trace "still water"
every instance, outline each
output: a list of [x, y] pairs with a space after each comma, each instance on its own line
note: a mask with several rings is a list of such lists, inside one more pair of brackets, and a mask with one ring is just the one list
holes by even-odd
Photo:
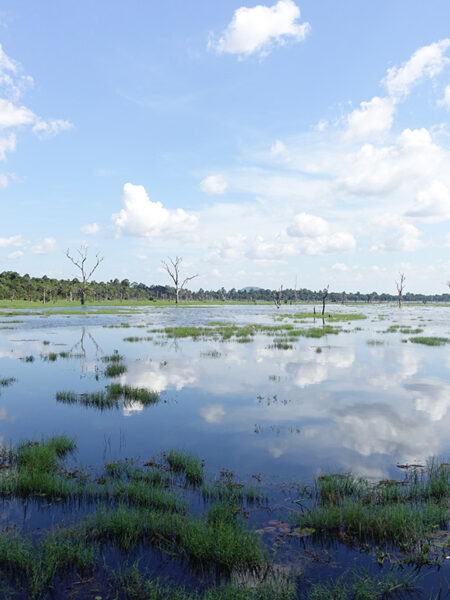
[[[258, 472], [268, 481], [306, 480], [323, 471], [349, 470], [371, 478], [399, 477], [397, 464], [423, 463], [431, 457], [450, 456], [450, 345], [430, 347], [408, 341], [414, 336], [401, 330], [423, 328], [421, 335], [450, 337], [449, 308], [426, 306], [387, 306], [330, 307], [331, 314], [363, 312], [367, 319], [336, 322], [340, 333], [317, 338], [298, 337], [287, 350], [273, 347], [274, 333], [258, 333], [248, 342], [166, 337], [164, 327], [201, 326], [218, 321], [235, 325], [295, 323], [295, 327], [321, 326], [322, 319], [296, 324], [293, 314], [312, 311], [311, 306], [284, 306], [278, 312], [275, 306], [232, 306], [126, 309], [117, 314], [52, 314], [0, 318], [0, 378], [15, 377], [15, 383], [0, 390], [0, 440], [4, 444], [61, 433], [76, 437], [78, 448], [75, 459], [91, 466], [130, 456], [147, 458], [164, 449], [179, 448], [199, 455], [211, 473], [223, 468], [234, 470], [243, 480]], [[146, 407], [135, 401], [125, 408], [101, 411], [74, 404], [69, 405], [56, 402], [57, 391], [83, 393], [103, 390], [112, 381], [160, 392], [160, 403]], [[123, 356], [127, 371], [113, 380], [105, 378], [102, 357], [117, 350]], [[130, 336], [145, 338], [138, 342], [123, 341]], [[47, 358], [52, 352], [59, 356], [53, 361]], [[69, 358], [60, 357], [59, 352], [69, 352]], [[25, 362], [26, 356], [34, 356], [34, 362]]]

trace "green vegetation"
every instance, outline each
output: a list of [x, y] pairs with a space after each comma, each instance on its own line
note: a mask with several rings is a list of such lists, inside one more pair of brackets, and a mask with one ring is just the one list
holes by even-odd
[[16, 378], [12, 377], [8, 377], [10, 378], [4, 378], [0, 379], [0, 387], [7, 387], [11, 385], [16, 381]]
[[450, 338], [440, 337], [424, 337], [418, 336], [409, 338], [411, 342], [431, 346], [441, 346], [450, 343]]
[[450, 495], [450, 466], [446, 463], [431, 462], [423, 473], [415, 472], [403, 482], [389, 481], [372, 484], [361, 478], [357, 478], [351, 474], [335, 474], [323, 475], [316, 480], [315, 489], [315, 502], [312, 507], [300, 514], [297, 519], [297, 525], [301, 528], [312, 528], [317, 534], [338, 535], [342, 534], [363, 541], [372, 540], [379, 542], [393, 541], [405, 548], [411, 548], [436, 529], [445, 527], [448, 517], [447, 501]]
[[123, 363], [113, 362], [108, 364], [104, 372], [105, 376], [108, 377], [115, 377], [121, 375], [126, 372], [127, 368], [126, 367]]
[[139, 402], [142, 406], [146, 406], [158, 403], [160, 398], [158, 392], [142, 388], [136, 388], [131, 386], [118, 384], [112, 384], [103, 391], [78, 394], [74, 392], [62, 391], [56, 393], [56, 401], [68, 404], [79, 404], [88, 407], [93, 407], [102, 410], [125, 407], [126, 408], [130, 406], [135, 402]]
[[106, 355], [102, 357], [102, 361], [104, 362], [111, 363], [119, 363], [123, 361], [123, 356], [122, 356], [117, 352], [119, 351], [115, 351], [114, 353], [110, 355]]
[[411, 591], [415, 589], [417, 577], [408, 573], [400, 573], [392, 569], [387, 575], [378, 575], [372, 576], [367, 572], [355, 573], [351, 582], [347, 581], [345, 577], [340, 577], [336, 581], [332, 582], [313, 584], [308, 591], [306, 598], [308, 600], [383, 600], [401, 591]]
[[153, 337], [151, 336], [140, 337], [138, 336], [129, 336], [124, 338], [123, 337], [123, 341], [128, 342], [134, 342], [149, 341], [153, 340]]
[[194, 485], [200, 484], [203, 480], [203, 465], [197, 457], [177, 450], [172, 450], [165, 456], [170, 469], [175, 472], [180, 472], [184, 474], [188, 482]]

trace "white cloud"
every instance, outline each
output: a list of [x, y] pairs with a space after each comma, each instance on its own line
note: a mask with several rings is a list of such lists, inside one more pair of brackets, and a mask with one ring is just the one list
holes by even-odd
[[51, 237], [47, 237], [42, 240], [31, 247], [32, 254], [47, 254], [52, 252], [56, 250], [56, 242], [55, 238]]
[[4, 129], [5, 128], [16, 127], [29, 124], [35, 120], [35, 116], [33, 112], [24, 106], [16, 106], [11, 102], [5, 99], [0, 99], [0, 128]]
[[300, 213], [295, 216], [292, 224], [286, 229], [287, 235], [298, 239], [297, 246], [300, 251], [308, 255], [320, 255], [320, 254], [353, 250], [356, 246], [356, 242], [354, 236], [348, 232], [340, 231], [332, 231], [327, 221], [319, 217], [305, 213]]
[[70, 121], [62, 119], [51, 119], [47, 121], [42, 120], [38, 120], [34, 125], [32, 129], [35, 134], [41, 139], [47, 139], [53, 137], [57, 135], [61, 132], [71, 129], [73, 125]]
[[387, 75], [384, 82], [389, 94], [394, 97], [399, 98], [404, 97], [409, 94], [413, 86], [417, 84], [426, 77], [433, 78], [441, 72], [445, 65], [449, 63], [449, 59], [444, 54], [450, 46], [450, 39], [443, 39], [441, 41], [422, 47], [415, 51], [408, 61], [399, 67], [393, 67], [388, 70]]
[[375, 134], [383, 133], [390, 130], [393, 122], [395, 107], [394, 101], [390, 98], [382, 98], [375, 96], [372, 100], [360, 103], [360, 109], [355, 110], [348, 116], [347, 125], [347, 135], [359, 138], [365, 138]]
[[274, 144], [271, 146], [270, 151], [272, 155], [276, 156], [285, 153], [287, 149], [284, 143], [280, 140], [276, 140]]
[[16, 235], [8, 238], [0, 237], [0, 248], [5, 247], [23, 246], [26, 243], [21, 235]]
[[17, 259], [24, 255], [24, 252], [20, 250], [19, 250], [11, 252], [7, 256], [7, 258], [12, 260]]
[[221, 422], [226, 413], [222, 404], [216, 404], [212, 405], [206, 405], [202, 407], [199, 411], [200, 416], [208, 423], [217, 424]]
[[0, 160], [5, 160], [7, 151], [8, 152], [14, 151], [16, 148], [16, 137], [14, 133], [12, 133], [5, 137], [0, 138]]
[[227, 53], [245, 56], [257, 53], [263, 56], [269, 53], [275, 45], [284, 45], [288, 40], [297, 41], [303, 41], [310, 30], [309, 22], [300, 23], [300, 10], [293, 0], [280, 0], [271, 7], [259, 5], [252, 8], [241, 7], [236, 10], [231, 21], [218, 40], [210, 40], [208, 47], [214, 49], [218, 54]]
[[450, 110], [450, 85], [447, 85], [444, 91], [444, 95], [442, 99], [438, 102], [439, 105], [444, 107], [448, 110]]
[[334, 263], [331, 268], [336, 271], [345, 272], [349, 271], [350, 270], [349, 266], [344, 263]]
[[217, 195], [224, 194], [227, 189], [228, 185], [222, 175], [217, 174], [208, 176], [200, 182], [200, 187], [202, 191], [208, 194], [213, 194]]
[[439, 180], [433, 180], [427, 188], [418, 192], [417, 197], [417, 202], [410, 210], [406, 212], [406, 215], [419, 219], [425, 222], [441, 222], [450, 218], [450, 189]]
[[112, 215], [112, 219], [119, 231], [127, 235], [148, 238], [160, 236], [175, 236], [193, 231], [196, 227], [198, 222], [197, 217], [188, 213], [182, 209], [170, 210], [164, 208], [161, 202], [151, 202], [144, 186], [125, 183], [123, 190], [122, 202], [124, 206], [119, 212]]
[[100, 229], [100, 228], [97, 223], [93, 222], [95, 223], [88, 223], [81, 227], [81, 231], [86, 235], [93, 235], [97, 233]]
[[407, 252], [411, 252], [419, 249], [424, 246], [421, 239], [422, 234], [413, 224], [404, 223], [399, 225], [394, 233], [382, 243], [374, 245], [372, 249], [378, 251], [383, 251], [392, 252], [396, 251]]

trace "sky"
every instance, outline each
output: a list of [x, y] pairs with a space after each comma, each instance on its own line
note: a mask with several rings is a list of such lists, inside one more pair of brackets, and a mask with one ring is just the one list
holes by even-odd
[[190, 284], [191, 289], [241, 288], [247, 286], [320, 289], [329, 284], [332, 291], [393, 292], [400, 273], [406, 274], [405, 292], [444, 293], [450, 276], [450, 7], [448, 0], [380, 0], [376, 2], [321, 0], [220, 0], [172, 0], [158, 1], [124, 0], [3, 0], [0, 9], [0, 270], [67, 278], [78, 276], [65, 253], [86, 245], [91, 261], [98, 252], [105, 258], [94, 275], [97, 280], [127, 279], [152, 285], [170, 283], [160, 261], [180, 255], [185, 275], [200, 274]]

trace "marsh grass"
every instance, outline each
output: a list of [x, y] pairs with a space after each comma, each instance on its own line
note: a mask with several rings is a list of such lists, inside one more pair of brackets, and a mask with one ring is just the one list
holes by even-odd
[[115, 377], [121, 375], [126, 372], [127, 369], [125, 364], [118, 362], [111, 362], [113, 363], [108, 363], [104, 372], [105, 376], [110, 378]]
[[119, 590], [130, 600], [178, 600], [296, 600], [296, 586], [285, 577], [278, 577], [276, 581], [274, 580], [254, 585], [245, 585], [229, 584], [218, 587], [213, 587], [203, 591], [189, 591], [181, 586], [170, 585], [165, 581], [142, 572], [137, 563], [125, 570], [113, 575], [114, 587]]
[[151, 336], [140, 337], [138, 336], [129, 336], [124, 338], [123, 337], [123, 341], [128, 342], [134, 342], [149, 341], [153, 340], [153, 337]]
[[14, 377], [10, 377], [6, 378], [1, 378], [0, 381], [0, 387], [7, 387], [11, 385], [15, 382], [16, 382], [16, 378]]
[[352, 580], [348, 581], [348, 576], [342, 576], [333, 582], [321, 583], [313, 584], [309, 589], [306, 596], [306, 600], [383, 600], [391, 596], [400, 592], [408, 592], [413, 591], [416, 587], [417, 575], [409, 573], [399, 572], [395, 570], [391, 570], [387, 575], [382, 574], [374, 575], [370, 575], [367, 571], [355, 572]]
[[123, 356], [118, 353], [118, 351], [115, 351], [114, 353], [110, 355], [106, 355], [102, 357], [102, 361], [108, 363], [119, 363], [123, 361]]
[[448, 464], [434, 461], [428, 464], [427, 468], [420, 472], [414, 471], [406, 477], [404, 481], [384, 481], [374, 484], [350, 474], [325, 474], [316, 479], [314, 492], [315, 502], [298, 516], [297, 523], [301, 528], [313, 528], [316, 533], [336, 535], [342, 534], [361, 540], [380, 542], [390, 541], [398, 544], [403, 548], [410, 548], [435, 530], [446, 526], [448, 515], [447, 505], [450, 494], [450, 484], [449, 480], [450, 468]]
[[177, 473], [183, 473], [190, 484], [197, 485], [203, 481], [203, 464], [198, 458], [190, 454], [180, 451], [171, 449], [166, 455], [166, 459], [170, 469]]
[[425, 345], [430, 346], [442, 346], [450, 342], [450, 338], [440, 337], [435, 337], [417, 336], [409, 338], [411, 342]]
[[159, 393], [145, 388], [136, 388], [131, 386], [114, 383], [107, 387], [105, 391], [78, 394], [74, 392], [66, 391], [60, 391], [56, 393], [56, 398], [57, 402], [68, 404], [79, 404], [83, 406], [97, 408], [100, 410], [128, 407], [135, 402], [139, 402], [142, 406], [146, 406], [158, 403], [160, 399]]

